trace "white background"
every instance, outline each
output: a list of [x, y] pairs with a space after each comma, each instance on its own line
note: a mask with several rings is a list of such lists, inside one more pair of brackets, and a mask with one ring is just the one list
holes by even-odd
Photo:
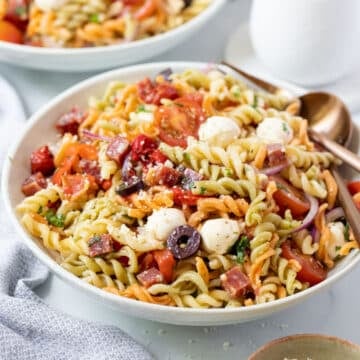
[[[357, 325], [360, 318], [360, 268], [358, 267], [329, 290], [313, 297], [301, 304], [265, 319], [245, 324], [220, 327], [181, 327], [155, 323], [129, 317], [106, 308], [51, 275], [47, 282], [38, 289], [38, 294], [51, 305], [75, 316], [108, 324], [114, 324], [130, 334], [140, 342], [159, 359], [244, 359], [259, 346], [272, 339], [296, 333], [320, 333], [338, 336], [360, 343], [360, 332]], [[246, 0], [231, 1], [215, 20], [188, 42], [169, 52], [154, 59], [155, 61], [178, 60], [200, 60], [213, 63], [222, 59], [228, 37], [235, 32], [236, 28], [247, 19], [250, 2]], [[19, 92], [29, 115], [54, 96], [66, 88], [92, 75], [91, 73], [75, 74], [66, 74], [32, 71], [0, 64], [0, 73], [10, 81]]]

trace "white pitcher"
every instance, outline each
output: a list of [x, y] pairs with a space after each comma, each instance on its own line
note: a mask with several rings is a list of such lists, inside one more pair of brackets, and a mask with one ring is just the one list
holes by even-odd
[[352, 71], [360, 59], [360, 0], [254, 0], [251, 12], [250, 29], [253, 46], [257, 55], [269, 69], [282, 78], [299, 84], [311, 86], [332, 82]]

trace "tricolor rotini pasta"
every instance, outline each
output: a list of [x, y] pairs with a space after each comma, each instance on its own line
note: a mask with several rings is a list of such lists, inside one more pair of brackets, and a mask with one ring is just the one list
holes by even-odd
[[47, 47], [78, 48], [119, 44], [151, 37], [163, 33], [180, 26], [198, 15], [207, 8], [212, 0], [73, 0], [36, 0], [26, 1], [22, 0], [15, 2], [0, 0], [0, 20], [11, 22], [9, 29], [15, 36], [8, 36], [8, 41], [23, 43], [35, 46]]
[[[31, 175], [23, 182], [22, 191], [26, 196], [17, 208], [23, 226], [49, 249], [61, 266], [86, 282], [118, 296], [160, 305], [201, 308], [219, 308], [249, 306], [276, 300], [299, 292], [324, 280], [330, 268], [357, 246], [342, 209], [337, 206], [337, 186], [329, 168], [339, 162], [332, 154], [317, 148], [307, 137], [307, 121], [290, 112], [292, 99], [267, 95], [249, 88], [239, 80], [213, 67], [202, 71], [190, 69], [176, 75], [169, 71], [131, 84], [112, 82], [101, 98], [91, 98], [87, 109], [72, 108], [53, 122], [61, 136], [57, 144], [44, 144], [30, 155]], [[101, 7], [102, 1], [95, 1], [94, 5]]]

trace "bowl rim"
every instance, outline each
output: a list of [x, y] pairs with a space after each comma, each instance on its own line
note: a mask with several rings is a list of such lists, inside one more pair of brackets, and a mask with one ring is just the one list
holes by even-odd
[[248, 360], [255, 360], [258, 355], [265, 353], [271, 348], [281, 343], [297, 341], [296, 340], [300, 339], [308, 339], [315, 340], [320, 339], [332, 342], [340, 343], [344, 346], [348, 348], [352, 349], [356, 351], [360, 354], [360, 345], [357, 344], [346, 339], [340, 338], [336, 336], [323, 334], [313, 333], [298, 333], [300, 334], [295, 334], [274, 339], [266, 343], [259, 348], [253, 353], [249, 356]]
[[123, 51], [132, 50], [155, 44], [164, 41], [170, 41], [172, 37], [175, 37], [183, 32], [185, 33], [192, 28], [204, 23], [219, 11], [228, 0], [212, 0], [209, 6], [203, 11], [187, 22], [177, 27], [162, 33], [147, 38], [124, 43], [91, 47], [77, 48], [61, 48], [39, 47], [22, 44], [16, 44], [4, 41], [0, 41], [0, 51], [11, 51], [15, 53], [20, 53], [36, 55], [61, 56], [63, 55], [75, 57], [81, 55], [92, 55], [98, 53], [103, 53], [105, 56], [114, 51]]
[[[32, 115], [26, 123], [21, 134], [12, 145], [4, 162], [1, 181], [2, 193], [5, 206], [17, 233], [38, 259], [43, 263], [54, 273], [69, 284], [78, 288], [88, 294], [92, 294], [99, 299], [106, 299], [108, 303], [115, 304], [119, 311], [124, 311], [127, 305], [140, 314], [145, 311], [151, 311], [163, 315], [170, 314], [179, 316], [184, 315], [189, 316], [210, 315], [215, 317], [244, 314], [244, 321], [236, 317], [226, 323], [233, 323], [252, 320], [248, 316], [257, 317], [261, 312], [273, 307], [278, 311], [292, 305], [328, 287], [346, 274], [360, 262], [360, 250], [353, 249], [350, 261], [345, 266], [330, 277], [326, 278], [323, 282], [287, 297], [266, 303], [232, 308], [214, 308], [208, 309], [186, 308], [147, 303], [112, 294], [87, 283], [62, 267], [41, 249], [21, 225], [11, 204], [9, 182], [12, 166], [11, 156], [18, 151], [21, 144], [27, 136], [28, 131], [49, 111], [63, 101], [89, 87], [98, 83], [110, 82], [113, 77], [119, 78], [139, 72], [153, 73], [169, 67], [179, 71], [188, 68], [205, 69], [210, 63], [200, 62], [173, 61], [171, 62], [157, 62], [134, 65], [108, 71], [89, 78], [65, 90], [51, 100]], [[220, 64], [218, 66], [224, 69], [235, 77], [242, 78], [238, 74]]]

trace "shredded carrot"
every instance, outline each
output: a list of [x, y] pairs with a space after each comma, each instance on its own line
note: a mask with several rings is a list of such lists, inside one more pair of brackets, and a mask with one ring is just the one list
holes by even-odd
[[266, 145], [262, 145], [257, 152], [257, 153], [253, 162], [253, 165], [258, 169], [262, 169], [267, 155], [267, 150]]
[[330, 242], [331, 236], [330, 230], [326, 224], [325, 217], [325, 212], [329, 205], [325, 203], [321, 205], [317, 214], [314, 221], [316, 227], [320, 234], [319, 247], [317, 254], [318, 259], [325, 263], [329, 269], [330, 268], [334, 267], [334, 263], [329, 256], [328, 251], [328, 247]]
[[258, 288], [261, 286], [261, 282], [260, 278], [263, 266], [266, 260], [275, 254], [275, 250], [270, 248], [266, 252], [259, 256], [251, 266], [249, 277], [252, 284], [253, 288]]
[[197, 271], [207, 285], [209, 284], [209, 274], [208, 269], [205, 263], [201, 257], [196, 257], [196, 267]]
[[334, 178], [329, 170], [324, 170], [321, 175], [321, 176], [324, 180], [325, 181], [328, 192], [327, 198], [328, 208], [331, 209], [334, 207], [336, 200], [338, 191], [338, 187], [336, 182]]
[[343, 245], [339, 251], [339, 255], [341, 256], [345, 256], [349, 254], [349, 252], [353, 249], [358, 249], [359, 247], [358, 243], [354, 240], [349, 242], [348, 242]]
[[137, 20], [143, 20], [151, 16], [157, 11], [158, 7], [158, 1], [156, 0], [146, 0], [144, 4], [134, 15]]

